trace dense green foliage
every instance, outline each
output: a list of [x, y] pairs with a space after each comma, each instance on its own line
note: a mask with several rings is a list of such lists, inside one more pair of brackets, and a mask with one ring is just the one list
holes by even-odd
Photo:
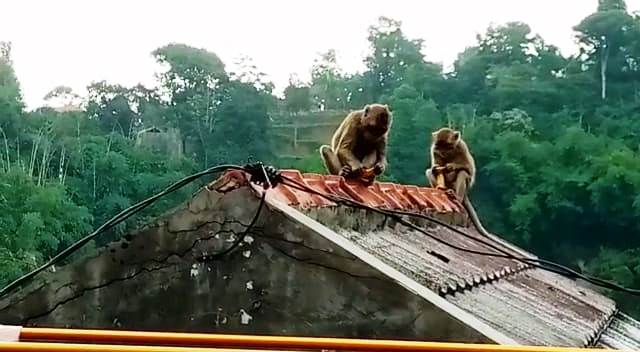
[[[273, 116], [327, 109], [356, 109], [370, 102], [389, 103], [395, 113], [389, 149], [390, 166], [385, 178], [398, 182], [424, 185], [430, 131], [446, 125], [462, 130], [479, 166], [478, 182], [471, 196], [487, 228], [545, 257], [629, 286], [640, 287], [640, 237], [634, 237], [640, 226], [640, 150], [640, 18], [628, 13], [622, 0], [600, 0], [597, 11], [575, 26], [579, 54], [566, 58], [523, 23], [510, 23], [489, 28], [474, 45], [461, 52], [451, 72], [444, 72], [440, 65], [424, 60], [422, 41], [406, 38], [399, 22], [383, 17], [369, 31], [370, 52], [364, 59], [366, 71], [352, 75], [341, 70], [333, 50], [321, 55], [311, 68], [312, 82], [302, 83], [293, 76], [282, 100], [272, 95], [272, 85], [247, 61], [238, 72], [230, 72], [216, 54], [180, 44], [170, 44], [151, 53], [165, 70], [158, 74], [159, 88], [125, 87], [104, 82], [92, 82], [82, 110], [61, 112], [47, 108], [26, 112], [10, 57], [10, 44], [0, 44], [0, 255], [0, 284], [42, 262], [122, 209], [146, 197], [192, 171], [223, 162], [244, 162], [249, 156], [282, 165], [317, 171], [322, 168], [317, 152], [291, 166], [277, 161], [269, 135]], [[194, 188], [165, 200], [96, 242], [99, 246], [136, 223], [167, 209]], [[54, 89], [46, 98], [68, 102], [80, 99], [62, 85]], [[614, 293], [625, 310], [640, 315], [639, 301]]]

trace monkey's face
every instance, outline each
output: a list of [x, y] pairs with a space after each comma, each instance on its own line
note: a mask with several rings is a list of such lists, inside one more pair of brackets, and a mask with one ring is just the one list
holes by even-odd
[[387, 106], [379, 104], [373, 104], [371, 105], [367, 105], [364, 110], [363, 123], [368, 133], [374, 136], [381, 136], [388, 132], [390, 126], [392, 121], [392, 115]]
[[442, 150], [452, 149], [456, 147], [460, 139], [460, 132], [453, 130], [449, 128], [444, 128], [432, 133], [432, 141], [436, 148]]

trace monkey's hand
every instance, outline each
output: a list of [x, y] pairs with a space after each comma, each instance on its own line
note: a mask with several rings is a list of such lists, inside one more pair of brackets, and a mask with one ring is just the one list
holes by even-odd
[[445, 170], [450, 171], [456, 171], [458, 168], [458, 164], [454, 163], [447, 163], [444, 167]]
[[465, 165], [456, 163], [447, 163], [444, 167], [447, 172], [458, 171], [466, 171], [468, 174], [469, 170]]
[[385, 163], [381, 162], [379, 162], [375, 164], [373, 170], [374, 174], [377, 176], [381, 174], [386, 170], [386, 166]]
[[363, 171], [363, 167], [361, 163], [357, 161], [353, 161], [353, 162], [346, 163], [344, 168], [343, 166], [343, 171], [346, 167], [348, 170], [344, 176], [358, 178], [362, 175]]
[[345, 164], [342, 168], [340, 172], [340, 176], [342, 176], [346, 178], [359, 178], [363, 171], [361, 167], [356, 169], [353, 169], [351, 165]]
[[431, 171], [434, 176], [437, 175], [442, 172], [446, 169], [446, 167], [441, 165], [435, 164], [431, 166]]
[[351, 168], [348, 164], [343, 166], [339, 173], [339, 176], [346, 177], [348, 177], [351, 173], [352, 172]]

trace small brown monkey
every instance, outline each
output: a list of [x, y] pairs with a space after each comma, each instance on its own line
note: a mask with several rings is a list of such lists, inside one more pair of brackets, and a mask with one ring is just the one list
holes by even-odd
[[438, 172], [442, 172], [444, 177], [445, 186], [449, 194], [454, 193], [466, 209], [474, 225], [481, 234], [485, 236], [490, 237], [489, 233], [482, 225], [468, 197], [467, 192], [474, 185], [476, 171], [475, 162], [469, 150], [467, 145], [461, 137], [460, 132], [449, 128], [442, 128], [432, 133], [432, 142], [430, 151], [432, 167], [426, 170], [426, 176], [429, 183], [432, 187], [437, 187], [437, 182], [436, 177]]
[[361, 110], [354, 111], [347, 115], [332, 137], [331, 146], [323, 145], [320, 149], [320, 154], [329, 173], [335, 175], [340, 175], [346, 178], [359, 178], [369, 169], [373, 169], [374, 178], [384, 172], [387, 166], [386, 153], [387, 140], [392, 121], [392, 114], [387, 105], [377, 104], [371, 104], [366, 106]]

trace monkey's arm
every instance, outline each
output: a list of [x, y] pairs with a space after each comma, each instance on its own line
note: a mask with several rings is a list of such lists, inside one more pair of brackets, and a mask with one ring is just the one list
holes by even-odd
[[468, 164], [459, 163], [451, 162], [453, 163], [448, 163], [444, 166], [446, 167], [448, 171], [465, 171], [469, 174], [471, 174], [471, 169]]
[[434, 181], [435, 179], [435, 175], [439, 174], [442, 171], [438, 169], [441, 169], [445, 167], [445, 164], [443, 159], [436, 153], [433, 146], [432, 145], [430, 154], [431, 156], [431, 167], [429, 168], [430, 172], [434, 175]]
[[466, 143], [462, 140], [459, 140], [459, 146], [460, 152], [457, 157], [454, 161], [455, 171], [464, 171], [469, 175], [471, 180], [470, 185], [474, 183], [474, 180], [476, 171], [474, 158], [472, 156]]
[[341, 140], [343, 137], [345, 131], [345, 127], [348, 123], [350, 118], [348, 115], [341, 123], [338, 128], [334, 133], [331, 140], [331, 147], [335, 153], [338, 150]]
[[354, 171], [361, 169], [361, 162], [357, 159], [353, 153], [353, 150], [355, 146], [355, 132], [352, 127], [345, 130], [341, 139], [338, 146], [337, 155], [340, 161], [343, 165], [347, 165]]
[[386, 170], [387, 164], [386, 152], [387, 146], [387, 137], [381, 139], [378, 143], [376, 147], [376, 162], [374, 166], [375, 171], [380, 174]]

